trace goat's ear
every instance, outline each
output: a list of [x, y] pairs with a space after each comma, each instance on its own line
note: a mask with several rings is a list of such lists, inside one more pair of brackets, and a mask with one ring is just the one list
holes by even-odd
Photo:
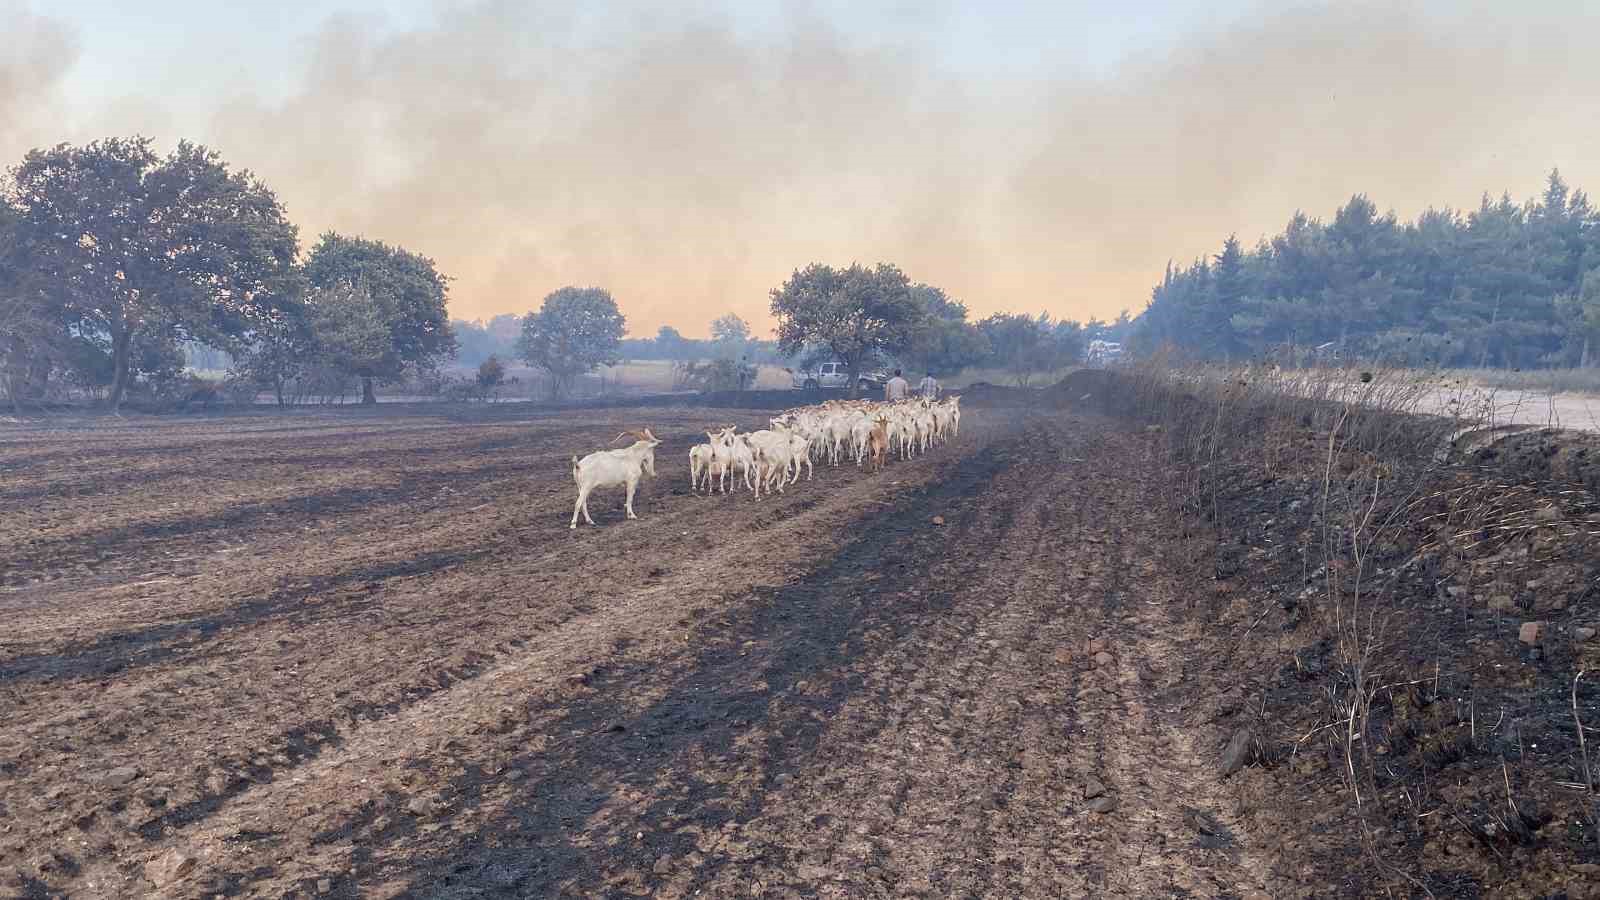
[[659, 439], [655, 437], [649, 428], [645, 427], [642, 431], [642, 438], [645, 440], [652, 441], [659, 443]]

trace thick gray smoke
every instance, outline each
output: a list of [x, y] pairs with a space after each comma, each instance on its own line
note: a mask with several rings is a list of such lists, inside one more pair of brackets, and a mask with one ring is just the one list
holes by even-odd
[[[1600, 28], [1600, 13], [1579, 1], [1528, 9], [1343, 4], [1258, 13], [1245, 25], [1189, 34], [1173, 49], [1125, 60], [1102, 75], [1024, 82], [1012, 74], [979, 81], [950, 67], [924, 29], [862, 34], [846, 20], [788, 8], [777, 28], [749, 30], [711, 4], [667, 15], [629, 7], [487, 1], [442, 3], [434, 25], [380, 38], [360, 18], [333, 19], [307, 50], [291, 94], [219, 97], [216, 110], [164, 110], [154, 120], [215, 147], [273, 183], [309, 237], [326, 228], [383, 238], [429, 254], [453, 277], [453, 314], [469, 317], [525, 311], [561, 284], [606, 285], [621, 301], [635, 335], [667, 322], [697, 335], [718, 314], [732, 310], [766, 328], [766, 292], [804, 263], [889, 260], [966, 300], [977, 313], [1021, 309], [1079, 318], [1141, 308], [1167, 259], [1205, 254], [1235, 230], [1248, 242], [1279, 227], [1297, 207], [1324, 216], [1358, 190], [1408, 216], [1427, 204], [1474, 205], [1481, 190], [1531, 195], [1554, 164], [1574, 182], [1600, 191], [1600, 56], [1585, 44]], [[0, 109], [10, 122], [18, 95], [59, 78], [58, 53], [0, 51]], [[103, 123], [134, 131], [125, 113], [72, 127], [24, 113], [26, 145], [97, 136]]]

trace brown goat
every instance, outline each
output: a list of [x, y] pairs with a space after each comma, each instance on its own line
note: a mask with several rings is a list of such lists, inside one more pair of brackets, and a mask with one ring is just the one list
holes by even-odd
[[889, 419], [881, 416], [874, 421], [873, 426], [868, 436], [868, 446], [871, 462], [871, 471], [877, 472], [883, 469], [887, 456], [889, 441], [887, 428]]

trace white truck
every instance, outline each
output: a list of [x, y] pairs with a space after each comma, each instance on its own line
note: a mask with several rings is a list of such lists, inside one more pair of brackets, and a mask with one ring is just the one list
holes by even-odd
[[1122, 357], [1123, 349], [1121, 343], [1097, 339], [1090, 341], [1086, 355], [1086, 362], [1091, 366], [1104, 366]]
[[[814, 390], [823, 389], [841, 389], [847, 387], [849, 379], [848, 366], [842, 362], [832, 361], [819, 364], [809, 369], [788, 369], [794, 389]], [[863, 393], [880, 388], [888, 379], [887, 373], [880, 371], [859, 373], [857, 380]]]

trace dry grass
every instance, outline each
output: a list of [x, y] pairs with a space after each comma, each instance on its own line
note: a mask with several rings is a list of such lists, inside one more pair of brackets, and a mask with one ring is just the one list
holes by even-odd
[[1405, 529], [1416, 524], [1418, 495], [1436, 468], [1452, 464], [1448, 450], [1454, 436], [1485, 424], [1487, 410], [1464, 400], [1440, 405], [1438, 373], [1358, 367], [1293, 370], [1267, 366], [1175, 366], [1158, 359], [1120, 370], [1128, 376], [1137, 413], [1162, 431], [1188, 510], [1211, 522], [1220, 540], [1250, 527], [1250, 522], [1234, 521], [1222, 496], [1241, 485], [1288, 478], [1308, 484], [1313, 495], [1312, 538], [1303, 545], [1310, 622], [1333, 643], [1339, 673], [1327, 683], [1321, 720], [1336, 741], [1343, 777], [1372, 864], [1398, 882], [1413, 880], [1374, 849], [1371, 805], [1378, 792], [1369, 728], [1374, 703], [1383, 687], [1405, 679], [1392, 604], [1384, 603], [1402, 569], [1388, 556]]

